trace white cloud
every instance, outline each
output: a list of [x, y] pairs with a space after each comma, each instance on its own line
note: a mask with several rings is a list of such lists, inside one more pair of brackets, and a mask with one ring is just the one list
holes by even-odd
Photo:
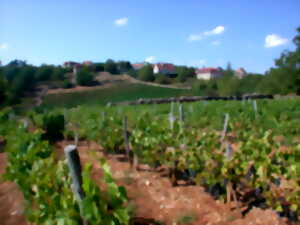
[[154, 56], [150, 56], [146, 58], [145, 61], [145, 62], [152, 63], [155, 61], [156, 57]]
[[218, 40], [211, 42], [211, 44], [217, 46], [221, 44], [221, 41], [216, 41]]
[[206, 37], [214, 35], [219, 35], [225, 32], [225, 27], [223, 26], [218, 26], [213, 29], [208, 31], [206, 31], [202, 32], [198, 34], [193, 34], [189, 35], [188, 40], [189, 41], [196, 41], [204, 39]]
[[7, 50], [8, 48], [8, 44], [7, 43], [3, 43], [1, 44], [0, 45], [0, 50]]
[[123, 26], [127, 25], [128, 21], [128, 18], [126, 17], [122, 18], [120, 18], [115, 20], [114, 23], [116, 26]]
[[271, 35], [267, 35], [265, 39], [265, 47], [268, 48], [275, 47], [286, 44], [288, 41], [288, 39], [280, 37], [279, 35], [273, 34], [269, 34]]

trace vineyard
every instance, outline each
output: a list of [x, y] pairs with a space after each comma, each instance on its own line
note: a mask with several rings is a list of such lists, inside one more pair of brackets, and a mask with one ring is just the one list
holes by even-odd
[[[156, 105], [98, 107], [94, 106], [84, 106], [68, 109], [55, 109], [51, 111], [32, 111], [21, 117], [17, 116], [9, 109], [5, 109], [0, 112], [0, 136], [5, 146], [4, 151], [8, 156], [8, 163], [4, 179], [14, 181], [22, 192], [25, 200], [25, 213], [27, 220], [34, 224], [128, 224], [132, 222], [125, 188], [118, 185], [114, 179], [106, 158], [111, 155], [121, 155], [133, 170], [138, 171], [147, 164], [150, 171], [166, 170], [168, 179], [174, 187], [182, 185], [201, 186], [216, 199], [226, 203], [235, 202], [244, 216], [254, 207], [273, 210], [290, 221], [298, 221], [300, 214], [300, 100], [296, 99], [282, 100], [207, 101], [191, 103], [176, 103]], [[66, 161], [61, 153], [57, 153], [56, 142], [66, 140], [76, 145], [80, 142], [95, 143], [102, 148], [103, 157], [93, 156], [97, 164], [103, 171], [100, 180], [95, 181], [92, 177], [94, 166], [90, 163], [83, 165], [82, 178], [82, 190], [84, 194], [82, 201], [78, 201], [72, 190], [72, 181]]]

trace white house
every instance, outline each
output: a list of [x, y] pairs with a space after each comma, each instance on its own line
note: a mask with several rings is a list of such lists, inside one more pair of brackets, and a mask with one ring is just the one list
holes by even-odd
[[219, 68], [200, 68], [202, 69], [197, 69], [196, 72], [197, 79], [209, 80], [212, 79], [218, 78], [222, 76], [223, 74], [221, 69]]
[[155, 74], [162, 73], [160, 74], [171, 75], [176, 74], [176, 69], [174, 65], [169, 63], [158, 63], [153, 65], [153, 73]]

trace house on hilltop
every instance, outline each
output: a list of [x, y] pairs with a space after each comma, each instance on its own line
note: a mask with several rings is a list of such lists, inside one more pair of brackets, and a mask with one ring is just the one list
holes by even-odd
[[81, 64], [73, 61], [66, 61], [68, 62], [64, 62], [63, 66], [66, 68], [72, 68], [77, 65], [79, 65]]
[[212, 68], [200, 68], [195, 71], [196, 73], [196, 75], [197, 79], [201, 79], [206, 80], [214, 79], [222, 77], [223, 73], [221, 69], [222, 68], [214, 68], [210, 67]]
[[171, 75], [175, 75], [176, 73], [176, 69], [174, 65], [169, 63], [158, 63], [153, 65], [153, 73], [155, 74], [162, 73], [160, 74]]
[[134, 70], [138, 70], [144, 67], [145, 65], [145, 63], [134, 63], [136, 64], [132, 64], [132, 66]]
[[244, 68], [238, 68], [235, 72], [235, 76], [241, 79], [245, 77], [246, 75], [247, 77], [247, 73]]
[[71, 68], [74, 74], [78, 74], [77, 73], [80, 69], [82, 66], [82, 64], [76, 62], [70, 61], [68, 61], [63, 64], [64, 68]]
[[90, 66], [94, 63], [91, 61], [84, 61], [83, 60], [82, 65], [86, 66]]

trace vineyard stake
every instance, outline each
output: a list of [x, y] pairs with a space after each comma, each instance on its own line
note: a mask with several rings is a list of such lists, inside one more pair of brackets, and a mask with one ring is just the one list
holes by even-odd
[[194, 110], [193, 109], [193, 105], [190, 105], [189, 110], [191, 114], [192, 114]]
[[224, 139], [227, 131], [229, 118], [229, 114], [227, 112], [225, 115], [225, 119], [224, 123], [223, 130], [221, 138], [221, 142], [223, 142]]
[[179, 112], [180, 116], [179, 114], [180, 117], [180, 121], [183, 122], [184, 122], [184, 111], [183, 106], [181, 103], [179, 106]]
[[170, 125], [170, 129], [173, 129], [174, 127], [174, 123], [175, 119], [174, 114], [174, 102], [171, 102], [170, 107], [169, 119]]
[[82, 218], [82, 222], [84, 225], [88, 225], [88, 223], [82, 216], [82, 205], [81, 203], [85, 196], [84, 192], [82, 188], [82, 177], [81, 172], [82, 170], [80, 162], [80, 158], [77, 149], [78, 148], [74, 145], [69, 145], [64, 148], [64, 152], [66, 157], [69, 169], [69, 173], [72, 179], [72, 190], [78, 203], [80, 209], [80, 213]]
[[78, 134], [79, 133], [75, 132], [74, 139], [75, 146], [78, 146], [78, 141], [79, 137], [78, 139]]
[[174, 116], [174, 102], [171, 102], [170, 107], [170, 115]]
[[233, 150], [231, 144], [227, 143], [226, 148], [225, 154], [226, 160], [231, 160], [233, 156]]
[[255, 114], [256, 116], [257, 114], [257, 103], [255, 99], [253, 102], [253, 107]]
[[106, 112], [104, 111], [102, 111], [102, 120], [104, 121], [106, 116]]
[[29, 126], [29, 120], [26, 118], [24, 118], [23, 121], [23, 126], [26, 130]]

